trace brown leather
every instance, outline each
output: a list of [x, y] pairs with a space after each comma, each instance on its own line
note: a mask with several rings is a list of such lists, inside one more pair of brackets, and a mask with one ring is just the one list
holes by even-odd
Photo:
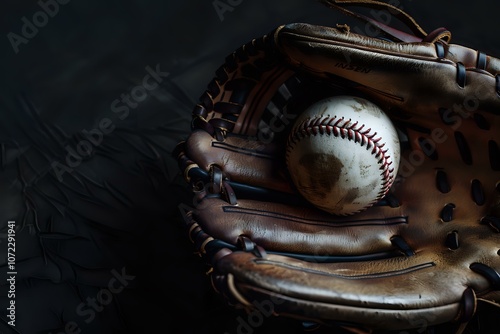
[[[464, 46], [451, 44], [440, 38], [425, 43], [426, 32], [420, 34], [418, 42], [393, 42], [354, 34], [345, 27], [334, 28], [294, 23], [282, 26], [260, 39], [251, 41], [228, 57], [193, 114], [193, 133], [179, 145], [179, 163], [188, 178], [199, 189], [216, 165], [226, 185], [232, 185], [233, 200], [229, 202], [224, 186], [216, 192], [208, 191], [186, 218], [192, 240], [200, 251], [213, 261], [213, 285], [231, 303], [254, 309], [256, 303], [270, 303], [276, 314], [324, 323], [335, 322], [366, 329], [402, 330], [454, 322], [458, 332], [463, 331], [480, 303], [489, 303], [496, 309], [500, 300], [500, 98], [498, 79], [500, 60]], [[389, 193], [378, 205], [349, 217], [337, 217], [315, 209], [302, 199], [291, 183], [284, 161], [284, 146], [293, 120], [305, 106], [326, 95], [347, 93], [367, 98], [382, 107], [399, 130], [402, 152], [398, 176]], [[326, 1], [336, 3], [361, 1]]]

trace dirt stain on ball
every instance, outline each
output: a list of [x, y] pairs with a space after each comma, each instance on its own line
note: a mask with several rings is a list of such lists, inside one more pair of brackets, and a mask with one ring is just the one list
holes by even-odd
[[340, 202], [351, 203], [355, 201], [360, 195], [360, 190], [357, 186], [356, 188], [353, 188], [347, 191], [343, 197], [338, 201]]
[[313, 193], [322, 198], [326, 198], [339, 180], [344, 165], [342, 161], [336, 157], [330, 154], [318, 153], [312, 153], [303, 155], [298, 162], [301, 167], [301, 172], [307, 175], [304, 181], [300, 182], [299, 186], [305, 193]]

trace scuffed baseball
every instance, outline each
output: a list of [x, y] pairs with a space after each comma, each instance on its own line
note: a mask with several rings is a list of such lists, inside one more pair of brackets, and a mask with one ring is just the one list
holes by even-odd
[[370, 207], [386, 195], [394, 181], [400, 161], [400, 144], [397, 132], [389, 117], [375, 104], [365, 99], [351, 96], [335, 96], [314, 103], [297, 118], [289, 136], [286, 149], [286, 161], [290, 176], [298, 192], [313, 205], [332, 214], [343, 216], [355, 214]]

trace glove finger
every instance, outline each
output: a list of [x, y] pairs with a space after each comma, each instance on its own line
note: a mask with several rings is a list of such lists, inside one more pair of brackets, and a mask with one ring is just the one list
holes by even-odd
[[425, 320], [428, 326], [444, 322], [455, 321], [461, 317], [466, 319], [474, 313], [476, 302], [476, 294], [467, 287], [471, 281], [481, 282], [482, 288], [488, 288], [487, 279], [476, 279], [474, 271], [465, 272], [460, 268], [445, 266], [439, 257], [429, 252], [424, 252], [413, 257], [404, 257], [374, 262], [318, 264], [275, 255], [260, 258], [250, 253], [236, 252], [222, 258], [217, 264], [217, 274], [229, 279], [218, 282], [217, 288], [230, 295], [244, 305], [253, 306], [272, 303], [273, 311], [279, 314], [281, 310], [300, 316], [330, 320], [345, 323], [356, 323], [360, 318], [364, 318], [364, 325], [374, 328], [393, 329], [403, 329], [414, 328], [420, 321]]
[[[401, 226], [407, 225], [407, 219], [397, 208], [388, 215], [385, 208], [377, 207], [359, 215], [354, 219], [339, 218], [325, 213], [315, 208], [296, 207], [283, 204], [246, 200], [239, 200], [237, 205], [230, 205], [226, 201], [215, 198], [206, 198], [197, 207], [193, 214], [194, 218], [204, 231], [215, 238], [236, 245], [240, 236], [245, 236], [268, 251], [275, 252], [287, 252], [306, 255], [329, 256], [352, 256], [390, 252], [395, 249], [390, 240], [392, 236], [400, 234]], [[212, 224], [213, 217], [218, 217], [218, 224]]]
[[296, 23], [283, 26], [276, 35], [277, 46], [287, 57], [290, 64], [304, 71], [326, 78], [337, 78], [345, 85], [367, 94], [377, 101], [383, 109], [387, 110], [396, 106], [421, 118], [435, 112], [433, 106], [441, 107], [456, 104], [461, 107], [465, 100], [475, 97], [480, 98], [481, 109], [497, 113], [498, 97], [493, 93], [497, 85], [495, 75], [500, 72], [500, 60], [490, 56], [487, 68], [490, 72], [476, 68], [474, 62], [481, 57], [479, 53], [467, 48], [453, 46], [449, 48], [439, 43], [393, 43], [354, 34], [350, 32], [328, 27], [320, 27], [307, 24]]

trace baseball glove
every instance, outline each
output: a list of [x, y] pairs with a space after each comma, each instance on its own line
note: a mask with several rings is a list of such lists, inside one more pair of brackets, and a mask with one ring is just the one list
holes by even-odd
[[[193, 111], [192, 130], [187, 139], [178, 145], [175, 154], [185, 178], [193, 187], [193, 208], [184, 208], [188, 233], [196, 248], [210, 263], [213, 286], [229, 304], [265, 315], [277, 315], [356, 332], [405, 331], [423, 332], [437, 329], [449, 333], [468, 331], [478, 312], [498, 309], [500, 295], [500, 60], [464, 46], [450, 43], [451, 33], [442, 27], [428, 34], [408, 15], [399, 8], [380, 1], [323, 1], [322, 3], [368, 22], [376, 37], [355, 33], [346, 24], [329, 27], [298, 23], [284, 25], [242, 46], [227, 57]], [[296, 118], [316, 101], [342, 95], [367, 99], [382, 108], [397, 130], [401, 152], [397, 173], [391, 186], [373, 206], [352, 215], [338, 215], [319, 209], [303, 198], [293, 182], [286, 161], [286, 149]], [[407, 25], [408, 29], [399, 30], [349, 9], [351, 5], [361, 5], [391, 13], [391, 17]], [[351, 129], [343, 124], [310, 123], [309, 133], [333, 133], [332, 126], [342, 135]]]

